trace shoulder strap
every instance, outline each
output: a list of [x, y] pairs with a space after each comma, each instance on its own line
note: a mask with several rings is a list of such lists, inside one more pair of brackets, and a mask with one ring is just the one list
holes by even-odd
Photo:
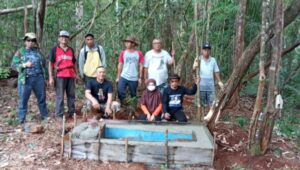
[[[85, 58], [84, 63], [86, 61], [87, 57], [88, 50], [87, 52], [86, 49], [86, 45], [84, 45], [84, 60]], [[100, 60], [102, 63], [102, 58], [100, 50], [99, 45], [95, 45], [97, 46], [97, 51], [99, 55]]]
[[101, 63], [103, 64], [102, 61], [101, 51], [100, 50], [99, 45], [97, 45], [97, 49]]

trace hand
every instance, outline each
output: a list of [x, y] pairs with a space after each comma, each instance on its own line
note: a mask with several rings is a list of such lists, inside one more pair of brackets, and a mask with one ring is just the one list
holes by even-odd
[[164, 116], [165, 119], [169, 120], [171, 117], [171, 115], [169, 113], [165, 113]]
[[140, 77], [138, 80], [138, 83], [141, 87], [142, 83], [142, 79]]
[[117, 84], [119, 82], [119, 78], [117, 76], [116, 80]]
[[31, 65], [33, 65], [31, 61], [27, 61], [24, 65], [26, 69], [28, 67], [29, 68], [33, 66]]
[[147, 120], [150, 121], [151, 121], [151, 116], [149, 112], [147, 115]]
[[49, 85], [52, 86], [54, 85], [54, 81], [53, 77], [50, 77], [49, 80]]
[[112, 112], [112, 111], [110, 107], [106, 107], [105, 111], [109, 116]]
[[194, 61], [193, 65], [193, 69], [195, 69], [199, 67], [199, 61], [198, 56]]
[[194, 79], [196, 85], [197, 84], [200, 82], [201, 78], [198, 76], [197, 75]]
[[100, 109], [100, 104], [98, 102], [94, 101], [92, 103], [93, 108], [96, 109]]
[[155, 119], [155, 115], [151, 115], [150, 120], [150, 121], [154, 121]]
[[220, 81], [219, 80], [218, 84], [221, 90], [223, 91], [224, 89], [224, 84]]
[[171, 54], [172, 57], [175, 57], [176, 53], [174, 49], [172, 49]]

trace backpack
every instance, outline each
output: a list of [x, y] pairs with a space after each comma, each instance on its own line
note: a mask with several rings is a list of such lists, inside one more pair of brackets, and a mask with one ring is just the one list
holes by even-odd
[[[97, 51], [99, 55], [100, 61], [102, 63], [102, 56], [101, 56], [101, 52], [100, 51], [99, 45], [96, 45], [97, 46]], [[84, 61], [86, 61], [87, 58], [87, 53], [89, 52], [86, 50], [86, 45], [84, 45], [84, 58], [85, 60]], [[85, 62], [84, 62], [85, 63]]]

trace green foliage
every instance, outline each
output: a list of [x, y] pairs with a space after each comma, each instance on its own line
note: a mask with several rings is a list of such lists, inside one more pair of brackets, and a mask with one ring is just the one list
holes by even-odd
[[0, 79], [5, 79], [9, 77], [10, 73], [10, 69], [6, 67], [0, 67]]
[[244, 126], [249, 124], [249, 119], [246, 117], [238, 116], [240, 117], [236, 117], [235, 119], [236, 125], [237, 123], [240, 127], [244, 127]]
[[230, 167], [232, 168], [230, 169], [235, 170], [246, 170], [246, 169], [239, 165], [237, 165], [236, 163]]
[[135, 108], [136, 107], [138, 102], [138, 98], [137, 97], [133, 97], [127, 96], [124, 100], [124, 104], [125, 106]]

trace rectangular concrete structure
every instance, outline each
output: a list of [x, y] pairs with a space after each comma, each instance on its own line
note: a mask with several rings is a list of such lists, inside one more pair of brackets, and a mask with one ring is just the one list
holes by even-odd
[[[108, 120], [110, 121], [106, 121], [101, 133], [101, 138], [96, 140], [85, 140], [72, 138], [71, 142], [68, 134], [64, 138], [64, 156], [79, 159], [86, 159], [104, 161], [131, 162], [144, 163], [151, 166], [167, 165], [171, 168], [194, 167], [200, 167], [205, 166], [212, 167], [214, 156], [214, 140], [207, 128], [200, 124], [183, 124], [161, 123], [156, 124], [154, 123], [148, 123]], [[121, 139], [113, 139], [105, 138], [105, 129], [107, 128], [130, 130], [135, 130], [152, 133], [161, 132], [167, 133], [192, 135], [192, 139], [169, 139], [167, 142], [165, 139], [158, 141], [154, 139], [145, 141], [141, 139], [133, 139], [130, 137], [126, 138], [123, 134]]]

